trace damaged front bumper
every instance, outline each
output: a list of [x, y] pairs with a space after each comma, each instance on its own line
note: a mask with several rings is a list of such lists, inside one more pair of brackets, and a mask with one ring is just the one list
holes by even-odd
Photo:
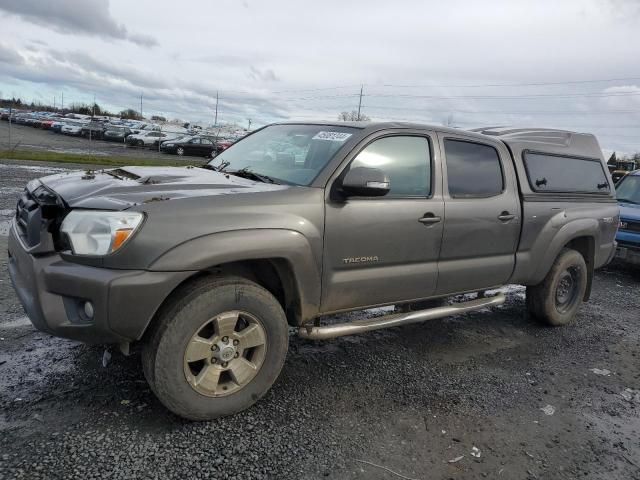
[[[10, 228], [8, 247], [8, 267], [13, 286], [28, 317], [37, 329], [57, 336], [89, 343], [125, 343], [140, 339], [160, 306], [173, 289], [194, 272], [152, 272], [141, 270], [115, 270], [82, 265], [63, 260], [57, 253], [34, 255], [28, 252], [17, 233], [15, 220]], [[90, 318], [87, 314], [87, 310], [94, 313]], [[88, 301], [91, 309], [85, 308]]]

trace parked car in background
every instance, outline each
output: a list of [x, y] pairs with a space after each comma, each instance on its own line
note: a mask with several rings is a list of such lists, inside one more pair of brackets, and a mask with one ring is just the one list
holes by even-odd
[[56, 121], [56, 119], [51, 118], [42, 121], [40, 127], [43, 129], [47, 130], [51, 128], [52, 126]]
[[216, 146], [216, 153], [220, 153], [230, 147], [234, 142], [230, 140], [226, 139], [220, 139], [215, 142]]
[[608, 165], [614, 183], [616, 183], [623, 177], [629, 173], [636, 170], [636, 169], [640, 168], [640, 162], [632, 159], [624, 159], [616, 161], [615, 165]]
[[103, 138], [104, 140], [111, 141], [124, 142], [127, 137], [133, 133], [129, 127], [121, 126], [117, 126], [111, 125], [104, 131]]
[[177, 139], [163, 142], [160, 148], [162, 152], [174, 154], [180, 156], [186, 155], [193, 156], [199, 156], [206, 157], [211, 155], [215, 151], [216, 147], [213, 141], [207, 138], [197, 136], [193, 137], [185, 137], [181, 139]]
[[167, 140], [174, 137], [168, 137], [168, 135], [159, 131], [151, 130], [149, 131], [143, 131], [139, 133], [129, 135], [126, 140], [126, 143], [131, 146], [152, 146], [162, 139], [163, 140]]
[[22, 112], [24, 113], [17, 113], [14, 118], [16, 124], [22, 125], [26, 125], [30, 114]]
[[105, 122], [101, 120], [93, 120], [83, 126], [82, 129], [81, 135], [86, 138], [98, 139], [102, 139], [106, 126]]
[[81, 136], [82, 130], [84, 124], [78, 121], [67, 121], [61, 129], [61, 133], [65, 135], [74, 136]]
[[50, 130], [56, 133], [61, 133], [61, 131], [63, 127], [66, 123], [65, 124], [65, 119], [61, 119], [56, 121], [51, 124]]
[[620, 223], [616, 239], [618, 243], [616, 254], [616, 258], [621, 261], [635, 265], [640, 267], [640, 169], [624, 176], [616, 186], [617, 199], [620, 207]]

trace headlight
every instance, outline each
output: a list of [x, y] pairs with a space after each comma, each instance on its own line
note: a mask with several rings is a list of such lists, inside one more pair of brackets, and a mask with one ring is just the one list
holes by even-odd
[[61, 226], [61, 231], [68, 237], [73, 253], [80, 255], [105, 255], [116, 251], [128, 240], [140, 225], [144, 214], [137, 212], [120, 212], [104, 211], [72, 210], [64, 219]]
[[163, 143], [162, 146], [167, 147], [174, 147], [174, 144], [172, 143]]

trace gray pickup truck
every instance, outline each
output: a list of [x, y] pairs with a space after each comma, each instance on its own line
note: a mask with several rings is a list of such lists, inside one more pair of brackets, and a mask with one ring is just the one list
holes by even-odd
[[[594, 269], [605, 265], [614, 256], [619, 213], [613, 185], [597, 142], [593, 135], [543, 129], [486, 129], [474, 132], [404, 123], [277, 123], [254, 132], [202, 167], [163, 168], [135, 167], [58, 174], [30, 182], [20, 198], [9, 238], [9, 271], [18, 296], [36, 329], [85, 342], [118, 344], [126, 354], [132, 345], [140, 345], [144, 374], [160, 401], [179, 416], [201, 421], [247, 409], [271, 388], [285, 362], [291, 326], [304, 338], [319, 340], [432, 319], [501, 304], [505, 295], [485, 293], [507, 284], [527, 285], [527, 307], [532, 317], [555, 326], [572, 321], [582, 302], [589, 299]], [[396, 304], [387, 316], [360, 321], [326, 324], [322, 315]], [[442, 301], [457, 294], [478, 292], [459, 301]]]

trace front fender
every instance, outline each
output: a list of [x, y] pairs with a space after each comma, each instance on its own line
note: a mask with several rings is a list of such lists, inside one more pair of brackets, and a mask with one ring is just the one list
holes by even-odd
[[319, 310], [321, 291], [321, 252], [315, 252], [307, 238], [298, 231], [283, 229], [247, 229], [222, 232], [202, 236], [183, 243], [169, 250], [152, 262], [149, 271], [204, 271], [225, 263], [248, 260], [267, 259], [284, 259], [289, 263], [294, 275], [294, 281], [298, 291], [303, 318], [312, 318]]

